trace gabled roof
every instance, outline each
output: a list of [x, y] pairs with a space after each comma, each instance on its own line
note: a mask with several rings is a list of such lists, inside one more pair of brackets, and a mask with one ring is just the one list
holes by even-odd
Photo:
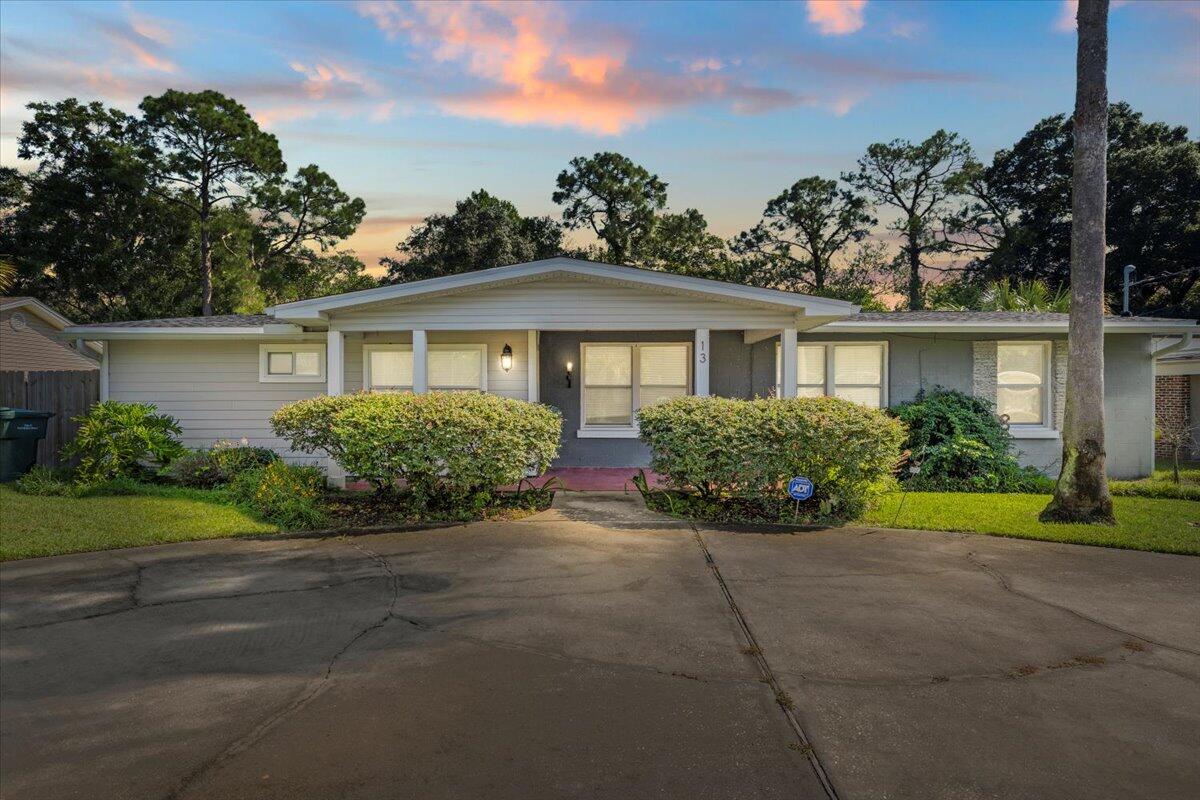
[[[32, 313], [60, 332], [74, 324], [70, 320], [41, 301], [35, 298], [27, 296], [6, 296], [0, 298], [0, 311], [20, 311]], [[97, 356], [102, 352], [102, 347], [95, 342], [88, 341], [85, 346]]]
[[[826, 324], [820, 330], [833, 332], [902, 330], [910, 332], [1066, 333], [1069, 327], [1069, 314], [1052, 312], [966, 311], [896, 311], [892, 312], [865, 312]], [[1104, 319], [1104, 330], [1109, 333], [1123, 332], [1177, 334], [1200, 331], [1195, 320], [1167, 318], [1107, 315]]]
[[324, 321], [331, 312], [387, 301], [406, 301], [540, 279], [567, 277], [750, 305], [780, 308], [816, 316], [844, 316], [858, 311], [859, 306], [843, 301], [633, 267], [608, 264], [563, 257], [468, 272], [278, 305], [265, 310], [280, 320], [309, 324]]

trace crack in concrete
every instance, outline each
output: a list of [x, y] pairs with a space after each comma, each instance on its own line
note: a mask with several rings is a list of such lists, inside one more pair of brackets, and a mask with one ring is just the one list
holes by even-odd
[[166, 796], [166, 800], [178, 800], [208, 772], [251, 748], [288, 717], [299, 711], [318, 697], [327, 687], [337, 664], [357, 643], [372, 633], [382, 628], [389, 620], [401, 618], [394, 612], [400, 596], [400, 577], [391, 568], [386, 559], [352, 541], [348, 541], [349, 545], [379, 566], [388, 578], [391, 588], [390, 599], [382, 617], [369, 624], [350, 637], [327, 663], [324, 672], [314, 679], [309, 684], [294, 700], [266, 718], [245, 735], [240, 737], [214, 756], [202, 763], [181, 779], [175, 788]]
[[223, 595], [218, 595], [157, 601], [148, 603], [138, 602], [133, 605], [79, 616], [3, 628], [6, 632], [45, 628], [73, 622], [90, 620], [142, 610], [185, 604], [214, 601], [221, 601], [262, 596], [299, 593], [323, 590], [364, 582], [381, 580], [381, 576], [364, 576], [358, 578], [314, 586], [289, 589], [281, 589]]
[[1119, 634], [1179, 653], [1194, 656], [1200, 656], [1200, 651], [1193, 650], [1164, 642], [1127, 629], [1122, 628], [1063, 605], [1058, 604], [1014, 588], [1008, 578], [996, 568], [983, 562], [972, 551], [965, 555], [966, 560], [994, 579], [1006, 591], [1029, 601], [1070, 614], [1076, 618]]

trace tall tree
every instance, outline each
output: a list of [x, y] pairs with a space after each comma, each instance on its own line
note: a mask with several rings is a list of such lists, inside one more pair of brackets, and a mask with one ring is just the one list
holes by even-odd
[[36, 167], [26, 174], [7, 168], [0, 170], [0, 250], [16, 267], [13, 291], [35, 295], [82, 322], [171, 316], [193, 296], [189, 268], [180, 256], [188, 246], [190, 230], [178, 209], [152, 193], [151, 151], [136, 118], [97, 102], [83, 103], [73, 98], [54, 103], [31, 103], [32, 118], [23, 125], [18, 141], [18, 157], [36, 162]]
[[218, 205], [226, 201], [233, 202], [254, 194], [261, 185], [277, 178], [286, 170], [278, 143], [273, 135], [263, 131], [240, 103], [215, 91], [187, 92], [169, 90], [160, 96], [145, 98], [140, 105], [148, 133], [157, 149], [156, 172], [159, 179], [174, 189], [166, 195], [193, 214], [198, 224], [197, 264], [201, 279], [201, 313], [206, 316], [213, 315], [213, 279], [211, 218]]
[[1040, 516], [1046, 522], [1115, 522], [1106, 476], [1104, 414], [1104, 404], [1095, 400], [1104, 397], [1104, 274], [1106, 247], [1107, 115], [1107, 30], [1108, 0], [1080, 0], [1077, 13], [1078, 41], [1072, 189], [1071, 294], [1062, 466], [1053, 497]]
[[[1124, 102], [1110, 105], [1108, 115], [1108, 171], [1106, 283], [1115, 289], [1126, 264], [1137, 265], [1137, 277], [1149, 281], [1134, 289], [1132, 299], [1135, 312], [1200, 317], [1200, 304], [1194, 300], [1200, 277], [1196, 262], [1200, 247], [1200, 142], [1188, 138], [1187, 128], [1148, 121]], [[1070, 116], [1061, 114], [1041, 120], [1011, 147], [997, 152], [989, 165], [973, 163], [964, 169], [964, 204], [947, 220], [947, 235], [958, 252], [971, 257], [967, 274], [987, 281], [1004, 278], [1043, 279], [1054, 287], [1068, 285], [1071, 265], [1071, 190], [1074, 123]]]
[[553, 202], [565, 206], [562, 215], [564, 225], [569, 229], [590, 229], [607, 247], [609, 260], [619, 264], [630, 264], [636, 260], [641, 244], [652, 232], [659, 212], [665, 207], [667, 183], [625, 156], [615, 152], [600, 152], [591, 157], [575, 157], [557, 177], [557, 189], [552, 196]]
[[924, 308], [922, 269], [931, 267], [926, 255], [947, 249], [947, 244], [938, 234], [941, 227], [941, 217], [948, 211], [947, 200], [957, 192], [958, 175], [971, 156], [971, 147], [955, 133], [939, 130], [923, 141], [915, 144], [905, 140], [871, 144], [865, 156], [857, 161], [858, 170], [841, 176], [844, 180], [860, 191], [868, 194], [877, 204], [889, 206], [899, 211], [899, 218], [890, 226], [901, 235], [901, 247], [907, 266], [906, 290], [909, 308], [915, 310]]
[[513, 203], [496, 197], [481, 189], [457, 203], [453, 214], [434, 214], [427, 217], [424, 224], [414, 227], [407, 238], [395, 247], [403, 258], [383, 258], [380, 263], [387, 268], [387, 281], [405, 282], [552, 257], [560, 253], [562, 245], [562, 227], [549, 217], [523, 217]]
[[635, 260], [636, 265], [669, 272], [713, 279], [724, 279], [728, 276], [729, 256], [725, 241], [708, 229], [707, 222], [702, 213], [695, 209], [689, 208], [681, 213], [665, 213], [658, 215], [650, 234], [640, 243], [638, 256]]
[[876, 221], [869, 212], [871, 207], [865, 197], [839, 187], [837, 181], [813, 176], [799, 180], [767, 204], [760, 222], [734, 239], [732, 248], [741, 255], [761, 257], [772, 274], [771, 283], [779, 288], [823, 293], [831, 282], [837, 267], [835, 261], [849, 244], [863, 241]]

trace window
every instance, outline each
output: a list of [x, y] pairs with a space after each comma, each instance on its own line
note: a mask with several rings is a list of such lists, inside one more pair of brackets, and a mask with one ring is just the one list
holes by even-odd
[[[429, 344], [427, 355], [427, 384], [430, 391], [486, 391], [486, 344]], [[368, 345], [364, 345], [364, 387], [371, 391], [400, 392], [413, 390], [413, 353], [411, 344]]]
[[634, 415], [637, 409], [673, 398], [687, 395], [690, 391], [691, 345], [687, 343], [601, 344], [586, 343], [582, 347], [582, 417], [584, 430], [619, 429], [625, 433], [636, 433]]
[[[806, 342], [797, 345], [797, 397], [836, 396], [871, 407], [879, 408], [886, 406], [886, 343], [879, 342], [863, 343], [814, 343]], [[782, 366], [777, 346], [776, 353], [776, 387], [778, 392], [781, 383]]]
[[1047, 426], [1049, 394], [1047, 390], [1050, 352], [1050, 342], [998, 342], [997, 347], [997, 413], [1013, 425]]
[[325, 378], [325, 345], [265, 344], [260, 346], [260, 382], [323, 382]]

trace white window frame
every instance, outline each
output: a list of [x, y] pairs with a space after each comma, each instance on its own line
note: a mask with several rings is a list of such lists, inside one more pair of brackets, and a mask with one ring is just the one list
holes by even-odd
[[[326, 344], [322, 343], [298, 343], [260, 344], [259, 353], [259, 383], [326, 383]], [[316, 353], [318, 358], [318, 375], [274, 374], [268, 372], [269, 357], [270, 353], [291, 353], [293, 360], [293, 370], [296, 353]]]
[[[1001, 413], [998, 404], [1001, 385], [999, 381], [1000, 348], [1007, 345], [1038, 346], [1042, 348], [1041, 382], [1042, 396], [1042, 421], [1037, 423], [1007, 423], [1010, 434], [1015, 438], [1055, 438], [1057, 434], [1053, 427], [1053, 343], [1049, 340], [998, 340], [996, 344], [996, 413], [999, 417]], [[1009, 384], [1005, 386], [1028, 387], [1033, 388], [1035, 384]]]
[[[824, 396], [836, 398], [835, 356], [835, 346], [881, 346], [881, 381], [879, 386], [881, 401], [880, 409], [890, 408], [889, 380], [890, 362], [889, 342], [885, 340], [860, 341], [856, 340], [838, 341], [811, 341], [802, 339], [797, 342], [797, 347], [810, 346], [824, 346], [825, 373]], [[780, 396], [782, 387], [781, 382], [781, 344], [777, 341], [775, 346], [776, 362], [776, 377], [775, 386], [776, 396]], [[848, 388], [875, 388], [875, 384], [843, 384]]]
[[[470, 350], [478, 352], [481, 366], [481, 385], [477, 387], [448, 387], [436, 386], [430, 383], [428, 387], [428, 391], [487, 391], [489, 362], [487, 355], [488, 349], [486, 343], [429, 343], [426, 352], [443, 351]], [[370, 372], [370, 353], [375, 352], [412, 352], [413, 348], [412, 343], [401, 343], [389, 344], [363, 344], [363, 391], [377, 391], [372, 388]], [[412, 391], [412, 386], [398, 387], [400, 391]]]
[[[687, 352], [687, 380], [686, 391], [689, 396], [694, 394], [694, 380], [693, 343], [688, 341], [596, 342], [582, 342], [580, 346], [579, 368], [580, 424], [577, 434], [577, 438], [638, 438], [639, 432], [636, 415], [640, 405], [640, 356], [639, 351], [641, 347], [667, 346], [684, 346]], [[586, 401], [586, 351], [588, 347], [631, 347], [631, 425], [611, 425], [587, 424]]]

